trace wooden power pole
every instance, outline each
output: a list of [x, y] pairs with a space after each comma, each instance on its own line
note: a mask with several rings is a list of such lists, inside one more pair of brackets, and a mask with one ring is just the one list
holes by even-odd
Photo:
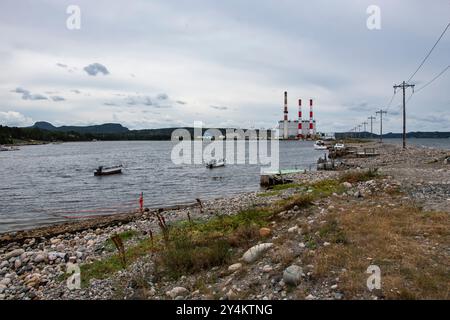
[[382, 144], [383, 138], [383, 114], [387, 114], [387, 111], [385, 111], [381, 109], [379, 110], [381, 111], [377, 111], [376, 114], [380, 114], [380, 141]]
[[407, 84], [404, 80], [401, 85], [393, 85], [394, 91], [395, 94], [396, 90], [401, 88], [403, 92], [403, 148], [406, 148], [406, 105], [405, 94], [406, 88], [411, 87], [414, 93], [414, 89], [415, 85]]
[[370, 126], [371, 130], [370, 128], [371, 132], [371, 137], [373, 140], [373, 120], [377, 119], [376, 118], [376, 117], [371, 116], [368, 118], [370, 121]]

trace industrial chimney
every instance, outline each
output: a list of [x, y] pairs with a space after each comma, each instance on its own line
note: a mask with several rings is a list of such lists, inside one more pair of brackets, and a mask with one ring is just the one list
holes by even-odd
[[288, 108], [287, 95], [287, 91], [285, 91], [284, 94], [284, 126], [283, 137], [286, 141], [288, 138]]
[[310, 99], [310, 114], [309, 129], [309, 133], [311, 137], [312, 137], [314, 133], [313, 124], [313, 99]]
[[298, 101], [299, 105], [298, 122], [298, 139], [301, 139], [303, 135], [302, 128], [302, 108], [301, 110], [302, 101], [300, 98]]

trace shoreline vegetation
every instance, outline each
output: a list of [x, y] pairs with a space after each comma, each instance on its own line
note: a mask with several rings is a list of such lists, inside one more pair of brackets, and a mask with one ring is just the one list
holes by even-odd
[[[34, 126], [22, 128], [4, 126], [0, 125], [0, 145], [29, 145], [44, 144], [56, 142], [72, 142], [97, 141], [167, 141], [171, 140], [172, 132], [177, 129], [186, 129], [194, 138], [194, 128], [190, 127], [130, 130], [119, 124], [109, 124], [81, 127], [71, 126], [55, 127], [49, 123], [45, 122], [38, 122]], [[337, 139], [361, 140], [368, 139], [379, 139], [379, 135], [367, 132], [355, 133], [344, 132], [335, 134]], [[450, 132], [408, 132], [406, 138], [417, 138], [450, 139]], [[401, 138], [401, 134], [396, 133], [383, 134], [383, 138], [387, 139], [392, 138]], [[227, 128], [220, 128], [219, 130], [225, 135]], [[202, 134], [204, 134], [207, 128], [202, 128]], [[258, 135], [260, 130], [256, 130]]]
[[[449, 156], [449, 151], [408, 146], [406, 151], [395, 145], [369, 142], [353, 146], [361, 147], [371, 143], [380, 152], [380, 156], [368, 159], [344, 158], [348, 170], [309, 172], [292, 175], [292, 183], [228, 198], [211, 200], [189, 206], [88, 220], [9, 234], [0, 235], [0, 299], [280, 299], [449, 299], [449, 285], [450, 269], [448, 251], [450, 244], [450, 170], [444, 159]], [[66, 262], [75, 263], [80, 266], [81, 289], [70, 290], [65, 282], [70, 275], [66, 273]], [[381, 271], [381, 288], [370, 291], [367, 287], [367, 267], [377, 265]]]

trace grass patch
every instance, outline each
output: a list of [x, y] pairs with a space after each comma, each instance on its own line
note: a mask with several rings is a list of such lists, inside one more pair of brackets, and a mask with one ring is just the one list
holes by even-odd
[[370, 169], [368, 170], [360, 170], [356, 171], [354, 170], [344, 173], [340, 176], [339, 180], [341, 183], [344, 182], [354, 183], [372, 180], [378, 177], [377, 169]]
[[[448, 281], [450, 274], [448, 259], [442, 252], [443, 248], [430, 249], [434, 244], [439, 243], [445, 247], [450, 243], [450, 221], [447, 213], [424, 212], [417, 208], [406, 206], [400, 206], [388, 209], [374, 207], [352, 208], [341, 213], [329, 216], [325, 225], [318, 225], [310, 231], [307, 243], [314, 240], [316, 234], [324, 240], [331, 242], [330, 246], [320, 248], [309, 263], [315, 264], [315, 277], [325, 278], [334, 272], [339, 272], [343, 267], [348, 271], [340, 274], [341, 282], [339, 286], [347, 296], [352, 296], [369, 294], [366, 285], [367, 276], [366, 271], [369, 265], [379, 265], [382, 275], [382, 285], [381, 294], [388, 299], [450, 299]], [[421, 240], [420, 235], [428, 234], [427, 240]]]
[[224, 239], [217, 239], [205, 241], [199, 241], [193, 240], [193, 238], [186, 234], [180, 234], [173, 237], [170, 242], [161, 253], [158, 263], [162, 263], [164, 272], [167, 275], [172, 278], [177, 278], [182, 275], [198, 272], [202, 270], [221, 265], [228, 262], [231, 253], [230, 248], [230, 244]]
[[276, 196], [280, 194], [280, 192], [278, 191], [268, 191], [270, 192], [266, 192], [257, 194], [257, 197], [267, 197]]
[[[84, 264], [80, 266], [81, 276], [81, 283], [83, 287], [89, 284], [90, 279], [105, 279], [110, 275], [114, 273], [123, 269], [122, 263], [120, 259], [118, 254], [115, 254], [105, 259], [95, 261], [91, 263]], [[136, 245], [126, 248], [125, 252], [127, 264], [131, 264], [138, 258], [148, 254], [154, 250], [158, 247], [152, 243], [150, 239], [141, 241]]]
[[[242, 211], [235, 215], [227, 216], [219, 216], [204, 222], [195, 221], [191, 222], [185, 221], [170, 226], [168, 239], [164, 240], [162, 236], [155, 236], [153, 242], [149, 239], [143, 240], [134, 245], [125, 248], [127, 265], [152, 252], [158, 256], [159, 268], [170, 277], [176, 277], [182, 274], [195, 272], [226, 263], [233, 247], [242, 246], [248, 246], [259, 236], [258, 229], [267, 224], [267, 220], [272, 214], [269, 210], [256, 208]], [[91, 279], [104, 279], [123, 269], [119, 256], [115, 254], [104, 259], [81, 265], [81, 275], [82, 285], [86, 286]], [[130, 239], [136, 235], [128, 232], [120, 235], [124, 240]]]
[[293, 188], [297, 188], [302, 186], [301, 184], [293, 183], [286, 183], [288, 184], [284, 184], [276, 185], [270, 188], [271, 190], [276, 191], [280, 191]]

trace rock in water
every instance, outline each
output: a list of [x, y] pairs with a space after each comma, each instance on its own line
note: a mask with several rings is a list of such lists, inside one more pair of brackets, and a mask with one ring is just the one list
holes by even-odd
[[292, 265], [285, 269], [285, 270], [283, 274], [283, 280], [286, 284], [291, 285], [297, 286], [300, 283], [303, 271], [302, 268], [296, 265]]
[[255, 245], [245, 252], [242, 258], [245, 262], [250, 263], [251, 263], [260, 257], [262, 253], [263, 253], [268, 249], [273, 246], [273, 243], [263, 243], [261, 244]]
[[175, 287], [171, 290], [166, 292], [166, 295], [170, 296], [173, 299], [179, 296], [183, 296], [187, 295], [189, 291], [186, 288], [182, 287]]

